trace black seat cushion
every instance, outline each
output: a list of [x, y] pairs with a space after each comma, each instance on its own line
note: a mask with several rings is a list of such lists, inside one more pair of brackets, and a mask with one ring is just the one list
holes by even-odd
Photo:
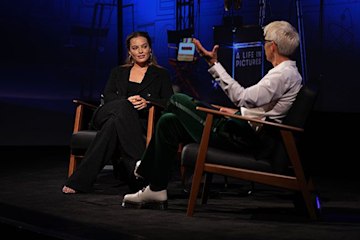
[[[249, 153], [245, 154], [241, 154], [234, 152], [227, 151], [215, 148], [209, 147], [206, 158], [206, 163], [211, 163], [224, 165], [232, 167], [244, 168], [254, 170], [260, 170], [266, 172], [272, 172], [273, 170], [271, 165], [268, 161], [260, 160], [255, 159], [255, 157]], [[181, 159], [182, 163], [185, 167], [194, 167], [198, 152], [199, 144], [195, 143], [191, 143], [184, 146], [182, 153]]]
[[72, 134], [70, 145], [71, 151], [72, 154], [77, 155], [83, 155], [90, 144], [95, 137], [97, 133], [97, 131], [93, 130], [83, 130]]

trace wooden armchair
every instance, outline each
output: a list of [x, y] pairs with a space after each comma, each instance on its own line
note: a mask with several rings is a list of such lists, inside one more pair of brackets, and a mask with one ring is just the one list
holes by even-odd
[[[216, 174], [237, 178], [248, 181], [291, 190], [300, 194], [303, 205], [307, 211], [308, 216], [312, 219], [318, 219], [319, 208], [312, 179], [305, 174], [298, 150], [297, 145], [297, 138], [304, 130], [305, 123], [313, 107], [317, 93], [306, 86], [303, 86], [282, 124], [266, 121], [258, 120], [242, 116], [229, 114], [206, 108], [198, 107], [198, 110], [207, 113], [206, 121], [203, 132], [202, 138], [200, 144], [193, 143], [185, 145], [182, 151], [182, 164], [187, 168], [191, 166], [195, 168], [192, 180], [191, 192], [188, 203], [187, 216], [193, 216], [195, 206], [203, 174], [209, 175]], [[276, 133], [278, 137], [274, 139], [274, 144], [271, 151], [273, 153], [265, 159], [256, 159], [253, 155], [248, 153], [230, 152], [208, 146], [211, 127], [213, 121], [214, 115], [222, 115], [227, 117], [249, 121], [262, 124], [263, 126]], [[202, 203], [207, 203], [207, 193], [209, 186], [209, 178], [205, 178]]]
[[[97, 105], [87, 102], [79, 100], [72, 100], [76, 105], [75, 117], [74, 124], [73, 132], [70, 143], [70, 156], [68, 172], [68, 176], [71, 176], [75, 170], [79, 162], [84, 156], [87, 149], [91, 142], [94, 138], [97, 133], [97, 131], [89, 128], [89, 124], [91, 117], [93, 113], [97, 107]], [[149, 102], [150, 107], [149, 109], [147, 125], [146, 142], [146, 147], [150, 141], [153, 134], [155, 118], [156, 111], [155, 108], [159, 108], [159, 110], [164, 107], [154, 103]]]

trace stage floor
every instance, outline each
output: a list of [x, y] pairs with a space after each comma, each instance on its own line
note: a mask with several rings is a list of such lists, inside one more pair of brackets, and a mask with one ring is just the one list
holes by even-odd
[[251, 195], [246, 194], [251, 184], [228, 178], [228, 187], [224, 187], [224, 179], [220, 176], [215, 177], [213, 190], [207, 205], [196, 205], [194, 217], [186, 217], [187, 193], [176, 176], [169, 186], [169, 205], [166, 211], [125, 209], [121, 207], [122, 196], [128, 189], [122, 182], [113, 178], [111, 170], [103, 170], [95, 186], [95, 192], [88, 194], [65, 195], [60, 190], [66, 178], [68, 163], [68, 147], [2, 147], [2, 166], [0, 172], [0, 224], [2, 232], [29, 239], [180, 239], [319, 239], [360, 239], [360, 178], [340, 175], [326, 176], [318, 175], [313, 177], [322, 201], [322, 217], [319, 221], [313, 222], [296, 213], [288, 192], [255, 184], [255, 189]]

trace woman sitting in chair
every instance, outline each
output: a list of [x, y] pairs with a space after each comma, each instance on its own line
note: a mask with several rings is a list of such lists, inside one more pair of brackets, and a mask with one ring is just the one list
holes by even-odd
[[[296, 66], [296, 62], [290, 59], [299, 45], [299, 36], [295, 28], [286, 21], [275, 21], [264, 27], [264, 46], [266, 58], [274, 66], [258, 83], [246, 89], [230, 76], [218, 61], [217, 54], [219, 46], [217, 45], [210, 51], [206, 50], [197, 39], [193, 40], [200, 55], [206, 60], [210, 67], [209, 71], [232, 102], [236, 105], [239, 109], [219, 108], [224, 112], [261, 118], [265, 117], [271, 121], [280, 123], [286, 115], [302, 86], [302, 78]], [[205, 117], [205, 113], [196, 110], [196, 101], [183, 94], [174, 94], [170, 99], [169, 109], [158, 120], [155, 134], [144, 154], [141, 163], [134, 173], [149, 181], [150, 185], [136, 193], [124, 195], [122, 205], [126, 207], [144, 208], [148, 207], [164, 209], [167, 205], [167, 188], [173, 163], [177, 156], [178, 143], [200, 142]], [[233, 149], [250, 150], [259, 154], [265, 145], [258, 137], [257, 129], [246, 121], [233, 121], [218, 117], [214, 122], [209, 144], [226, 149]]]
[[81, 192], [89, 192], [93, 190], [93, 185], [96, 180], [98, 174], [108, 162], [110, 162], [113, 155], [119, 151], [122, 162], [129, 174], [128, 179], [130, 190], [135, 191], [141, 188], [133, 175], [136, 161], [140, 159], [145, 149], [144, 130], [142, 120], [147, 118], [148, 101], [165, 105], [168, 99], [173, 93], [169, 72], [165, 69], [158, 65], [152, 53], [151, 40], [147, 32], [134, 32], [127, 37], [126, 42], [129, 56], [125, 64], [114, 68], [106, 85], [104, 91], [104, 103], [96, 110], [92, 119], [92, 125], [98, 132], [95, 138], [87, 150], [85, 155], [76, 171], [69, 177], [62, 188], [62, 192], [67, 194]]

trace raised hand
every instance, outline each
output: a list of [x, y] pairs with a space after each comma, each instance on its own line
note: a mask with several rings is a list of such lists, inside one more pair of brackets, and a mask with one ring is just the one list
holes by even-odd
[[200, 56], [204, 58], [205, 60], [210, 66], [214, 64], [218, 59], [217, 52], [219, 48], [219, 45], [215, 45], [212, 50], [213, 51], [209, 51], [204, 48], [199, 40], [195, 38], [192, 39], [194, 40], [192, 40], [195, 45], [196, 49]]

